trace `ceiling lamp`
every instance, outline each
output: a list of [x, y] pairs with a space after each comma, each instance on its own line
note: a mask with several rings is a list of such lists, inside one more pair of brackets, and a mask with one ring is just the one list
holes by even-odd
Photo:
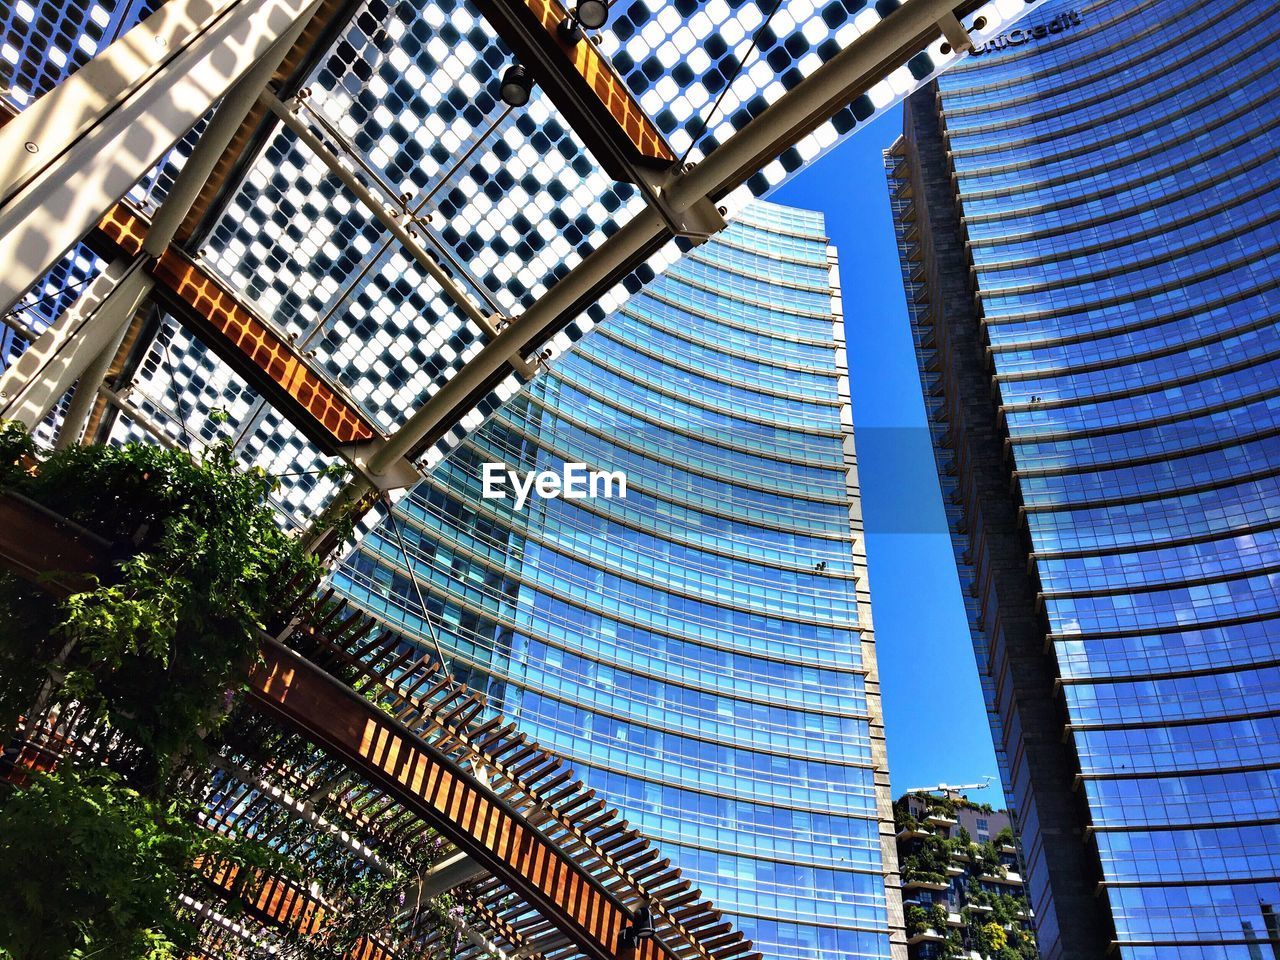
[[585, 30], [598, 30], [607, 22], [609, 9], [608, 0], [580, 0], [575, 9], [563, 20], [558, 25], [559, 38], [568, 46], [576, 45], [583, 37]]
[[651, 908], [647, 905], [642, 905], [633, 914], [628, 925], [621, 933], [621, 943], [623, 947], [636, 948], [641, 942], [655, 938], [656, 933]]
[[520, 64], [514, 64], [507, 68], [502, 77], [500, 92], [500, 97], [503, 102], [512, 107], [523, 107], [529, 102], [534, 82], [532, 77], [524, 66]]
[[590, 30], [596, 30], [602, 28], [608, 20], [609, 6], [608, 0], [580, 0], [574, 12], [575, 19], [584, 27]]

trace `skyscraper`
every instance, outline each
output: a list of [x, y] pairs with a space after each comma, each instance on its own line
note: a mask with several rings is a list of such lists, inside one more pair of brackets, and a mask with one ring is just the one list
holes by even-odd
[[[839, 286], [821, 215], [759, 202], [720, 237], [689, 253], [492, 418], [395, 508], [394, 519], [365, 537], [333, 576], [335, 585], [417, 645], [433, 643], [433, 627], [455, 671], [489, 694], [529, 735], [568, 758], [590, 786], [618, 807], [738, 923], [771, 960], [890, 956], [890, 934], [902, 950], [902, 927], [850, 413]], [[626, 498], [497, 500], [482, 496], [485, 463], [527, 471], [561, 470], [567, 462], [626, 472]], [[431, 613], [425, 622], [418, 589]]]
[[1113, 942], [1123, 958], [1252, 958], [1280, 893], [1280, 693], [1278, 603], [1274, 580], [1280, 512], [1276, 339], [1280, 300], [1279, 26], [1273, 4], [1146, 0], [1136, 3], [1051, 3], [907, 103], [904, 136], [886, 156], [927, 407], [1006, 785], [1020, 824], [1040, 942], [1047, 957], [1097, 957]]

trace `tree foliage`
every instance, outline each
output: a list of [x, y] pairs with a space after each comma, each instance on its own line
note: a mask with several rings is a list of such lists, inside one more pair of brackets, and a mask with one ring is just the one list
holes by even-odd
[[[1014, 845], [1015, 839], [1010, 827], [1003, 828], [994, 839], [978, 844], [964, 827], [957, 828], [954, 838], [935, 831], [911, 813], [906, 796], [895, 803], [895, 821], [899, 830], [923, 831], [926, 835], [913, 837], [900, 847], [900, 871], [904, 883], [948, 884], [947, 893], [923, 892], [924, 903], [907, 905], [906, 916], [909, 937], [931, 930], [942, 939], [931, 947], [931, 956], [944, 959], [966, 956], [973, 950], [985, 960], [1034, 960], [1038, 955], [1034, 936], [1027, 927], [1030, 913], [1026, 898], [1013, 892], [1017, 887], [1002, 886], [979, 877], [1002, 878], [1009, 876], [1000, 847]], [[959, 804], [949, 797], [919, 796], [925, 807], [924, 814], [955, 818]], [[959, 910], [959, 927], [948, 927], [945, 900]], [[965, 801], [967, 806], [989, 814], [992, 808]]]
[[68, 767], [51, 773], [34, 775], [23, 788], [5, 787], [0, 797], [0, 901], [0, 955], [19, 960], [82, 960], [89, 957], [166, 960], [187, 955], [194, 942], [196, 928], [175, 909], [180, 892], [191, 884], [192, 865], [204, 857], [245, 866], [279, 866], [263, 847], [241, 843], [197, 825], [191, 809], [182, 801], [157, 801], [129, 788], [118, 774], [107, 770]]
[[151, 774], [158, 785], [220, 723], [257, 650], [259, 629], [273, 591], [292, 573], [318, 572], [318, 565], [279, 526], [266, 498], [274, 483], [264, 472], [239, 470], [228, 445], [214, 445], [199, 463], [185, 454], [150, 445], [74, 447], [51, 454], [34, 472], [26, 467], [35, 450], [26, 432], [9, 424], [0, 430], [0, 491], [20, 494], [96, 533], [124, 553], [108, 581], [60, 600], [9, 575], [0, 580], [0, 725], [11, 727], [49, 681], [143, 748], [156, 765]]
[[0, 955], [20, 960], [163, 960], [185, 954], [193, 930], [176, 909], [178, 892], [193, 879], [193, 865], [208, 857], [284, 871], [284, 863], [257, 842], [219, 835], [197, 824], [194, 800], [182, 794], [183, 773], [199, 762], [233, 706], [259, 645], [259, 631], [273, 595], [285, 579], [317, 573], [318, 565], [279, 526], [266, 498], [274, 482], [263, 473], [239, 470], [228, 446], [213, 446], [201, 461], [156, 446], [73, 447], [41, 459], [25, 429], [0, 424], [0, 492], [24, 496], [88, 529], [113, 546], [111, 573], [80, 592], [61, 598], [8, 574], [0, 575], [0, 731], [13, 731], [20, 715], [35, 716], [46, 703], [72, 703], [99, 726], [98, 737], [120, 736], [131, 745], [128, 762], [109, 769], [62, 764], [52, 774], [30, 774], [21, 786], [0, 782], [0, 910]]

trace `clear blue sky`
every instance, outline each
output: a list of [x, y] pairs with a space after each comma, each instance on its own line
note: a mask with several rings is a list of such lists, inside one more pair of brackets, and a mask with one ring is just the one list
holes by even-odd
[[[823, 211], [840, 263], [864, 519], [868, 533], [869, 570], [894, 796], [912, 787], [977, 782], [997, 770], [927, 436], [920, 387], [908, 325], [881, 155], [901, 131], [901, 112], [897, 108], [880, 117], [773, 194], [770, 200]], [[1000, 806], [999, 785], [973, 796]]]

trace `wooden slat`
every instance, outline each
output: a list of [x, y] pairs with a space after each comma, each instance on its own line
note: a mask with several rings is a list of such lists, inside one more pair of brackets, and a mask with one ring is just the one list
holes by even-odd
[[[276, 644], [264, 645], [263, 662], [251, 672], [250, 697], [254, 705], [298, 728], [300, 732], [343, 757], [371, 782], [376, 782], [477, 861], [502, 878], [528, 902], [538, 905], [594, 960], [616, 960], [617, 938], [627, 919], [620, 905], [606, 897], [594, 881], [532, 829], [519, 812], [494, 801], [471, 775], [431, 749], [369, 703], [333, 681], [297, 655]], [[634, 953], [643, 960], [657, 960], [663, 953], [653, 941], [646, 941]]]
[[110, 568], [101, 558], [105, 555], [103, 543], [87, 536], [72, 525], [39, 512], [36, 507], [9, 494], [0, 494], [0, 561], [20, 576], [46, 588], [56, 587], [59, 593], [71, 593], [91, 586], [91, 577], [106, 577]]
[[[308, 436], [330, 452], [345, 444], [372, 440], [377, 433], [364, 415], [344, 398], [295, 351], [226, 286], [173, 245], [148, 270], [158, 282], [158, 292], [183, 324], [191, 327], [201, 340], [230, 364]], [[88, 240], [98, 253], [107, 258], [136, 255], [148, 228], [146, 218], [124, 202], [111, 209]]]

